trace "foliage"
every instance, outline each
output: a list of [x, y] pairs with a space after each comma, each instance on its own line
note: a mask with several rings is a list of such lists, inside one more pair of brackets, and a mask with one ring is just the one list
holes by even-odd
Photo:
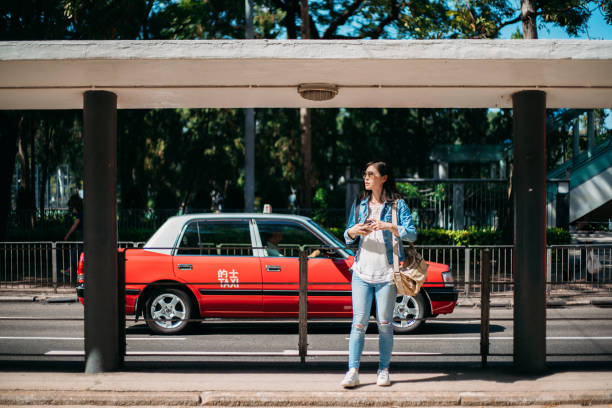
[[568, 230], [563, 229], [554, 227], [552, 228], [548, 228], [546, 233], [546, 237], [547, 245], [566, 245], [571, 243], [571, 236]]
[[[118, 186], [119, 208], [210, 208], [213, 191], [222, 194], [224, 209], [241, 209], [243, 205], [244, 170], [243, 109], [166, 109], [162, 110], [121, 110], [118, 114]], [[314, 195], [313, 216], [325, 224], [336, 225], [336, 219], [329, 219], [329, 210], [344, 208], [346, 175], [360, 174], [362, 165], [375, 158], [385, 160], [394, 168], [397, 177], [432, 177], [429, 152], [436, 144], [500, 144], [511, 137], [512, 117], [510, 110], [463, 109], [312, 109], [312, 181]], [[0, 7], [0, 40], [55, 40], [120, 39], [144, 40], [159, 39], [194, 40], [244, 38], [244, 2], [176, 0], [24, 0], [1, 2]], [[309, 0], [312, 39], [383, 39], [496, 38], [504, 26], [520, 21], [520, 12], [514, 0], [467, 1], [423, 0], [404, 2], [397, 0]], [[76, 180], [82, 179], [81, 113], [76, 111], [46, 112], [17, 112], [19, 157], [23, 172], [17, 208], [32, 209], [42, 206], [34, 201], [34, 173], [38, 164], [43, 179], [58, 163], [68, 163]], [[276, 209], [287, 209], [293, 189], [299, 189], [302, 177], [299, 117], [297, 109], [256, 109], [256, 203], [270, 203]], [[586, 31], [586, 21], [596, 8], [601, 9], [607, 21], [612, 24], [612, 11], [608, 1], [556, 0], [536, 2], [540, 28], [556, 24], [572, 35]], [[300, 0], [255, 0], [255, 37], [263, 39], [299, 38]], [[570, 123], [561, 123], [549, 134], [548, 163], [554, 163], [571, 154]], [[483, 177], [483, 166], [464, 164], [451, 167], [450, 177]], [[400, 185], [402, 193], [410, 198], [420, 194], [414, 187]], [[595, 111], [596, 129], [603, 129], [604, 111]], [[602, 140], [610, 134], [597, 131], [596, 140]], [[441, 196], [449, 192], [437, 189], [431, 193]], [[1, 151], [5, 163], [11, 150]], [[0, 188], [6, 193], [10, 187], [3, 182]], [[552, 119], [557, 111], [549, 111]]]
[[503, 243], [501, 231], [494, 230], [490, 228], [472, 228], [465, 230], [457, 230], [425, 229], [418, 231], [417, 245], [456, 245], [460, 246], [471, 245], [499, 245]]
[[155, 229], [149, 228], [120, 228], [118, 232], [118, 241], [142, 242], [146, 242], [153, 234], [155, 231]]
[[[418, 237], [415, 245], [446, 245], [461, 246], [484, 245], [512, 245], [512, 242], [503, 242], [502, 232], [488, 228], [472, 228], [465, 230], [422, 229], [418, 231]], [[547, 245], [566, 245], [571, 243], [571, 236], [569, 231], [558, 228], [548, 228], [546, 233], [547, 235]], [[343, 234], [345, 229], [344, 227], [331, 227], [326, 229], [344, 242]]]

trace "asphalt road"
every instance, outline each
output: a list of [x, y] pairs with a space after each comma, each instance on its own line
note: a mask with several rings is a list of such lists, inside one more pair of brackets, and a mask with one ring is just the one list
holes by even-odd
[[[198, 325], [184, 335], [166, 336], [152, 335], [144, 323], [128, 320], [126, 332], [127, 342], [127, 361], [232, 361], [296, 362], [297, 358], [298, 322], [269, 320], [245, 321], [210, 320]], [[46, 304], [42, 303], [0, 303], [0, 360], [41, 360], [66, 359], [83, 360], [83, 307], [77, 303]], [[394, 362], [427, 362], [432, 364], [454, 362], [480, 362], [480, 309], [463, 307], [446, 316], [456, 320], [443, 321], [443, 317], [429, 321], [418, 334], [395, 335]], [[612, 362], [612, 309], [587, 306], [577, 306], [562, 308], [548, 309], [547, 360], [568, 362], [577, 361]], [[309, 322], [309, 361], [332, 361], [345, 362], [350, 322], [346, 320], [327, 320]], [[512, 310], [505, 308], [491, 308], [490, 354], [508, 354], [508, 356], [489, 356], [491, 362], [512, 362], [512, 320], [494, 320], [512, 317]], [[378, 348], [376, 325], [371, 323], [366, 336], [365, 353], [376, 353]], [[67, 318], [76, 320], [32, 320], [32, 318]], [[364, 356], [364, 362], [376, 362], [377, 356]], [[607, 356], [582, 356], [577, 354], [594, 354], [608, 352]], [[567, 354], [567, 356], [555, 356], [551, 354]], [[590, 320], [601, 317], [605, 320]], [[456, 354], [476, 354], [470, 356]]]

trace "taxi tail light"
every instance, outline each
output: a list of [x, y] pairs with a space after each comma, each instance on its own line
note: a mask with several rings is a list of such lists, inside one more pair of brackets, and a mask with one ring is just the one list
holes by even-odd
[[85, 279], [84, 270], [84, 253], [81, 253], [80, 255], [78, 264], [77, 269], [77, 281], [79, 284], [84, 283]]
[[454, 282], [451, 271], [449, 270], [450, 271], [442, 272], [442, 277], [444, 284], [445, 287], [452, 287], [454, 286]]

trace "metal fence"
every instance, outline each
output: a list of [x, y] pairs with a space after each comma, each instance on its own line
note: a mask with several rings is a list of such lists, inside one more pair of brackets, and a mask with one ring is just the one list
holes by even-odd
[[[83, 250], [82, 242], [61, 242], [0, 242], [0, 288], [68, 288], [77, 286], [76, 273], [79, 255]], [[513, 260], [513, 246], [505, 245], [492, 245], [488, 246], [415, 246], [427, 261], [449, 265], [458, 289], [463, 296], [480, 296], [481, 287], [477, 282], [481, 282], [482, 268], [481, 254], [483, 249], [489, 249], [491, 261], [491, 292], [496, 296], [506, 295], [511, 296], [513, 288], [512, 264]], [[564, 245], [547, 247], [547, 288], [550, 293], [571, 290], [596, 290], [612, 293], [612, 245]], [[286, 256], [297, 256], [304, 247], [295, 246], [295, 248], [285, 248]], [[141, 247], [143, 242], [119, 242], [119, 247]], [[206, 254], [213, 250], [215, 254], [225, 253], [224, 248], [207, 248]], [[251, 248], [238, 248], [252, 254]]]
[[[396, 180], [401, 189], [407, 203], [412, 212], [414, 222], [418, 229], [435, 228], [458, 230], [471, 226], [478, 227], [490, 227], [496, 229], [500, 229], [512, 214], [512, 204], [509, 200], [509, 181], [505, 179], [470, 179], [466, 178], [444, 179], [429, 179], [404, 178]], [[556, 203], [557, 198], [568, 200], [569, 189], [569, 180], [563, 179], [547, 179], [547, 223], [548, 227], [561, 226], [566, 229], [569, 222], [569, 201], [563, 206]], [[348, 211], [357, 193], [361, 189], [362, 179], [349, 179], [347, 187], [346, 207]], [[603, 228], [608, 226], [601, 223], [598, 227]]]
[[[76, 277], [79, 255], [83, 250], [83, 242], [78, 242], [62, 241], [58, 242], [0, 242], [0, 288], [66, 288], [75, 287], [78, 281]], [[142, 246], [142, 242], [119, 242], [117, 246], [128, 248]]]
[[[404, 178], [396, 180], [401, 189], [407, 203], [412, 212], [414, 223], [418, 229], [431, 228], [454, 229], [463, 229], [467, 226], [500, 228], [504, 222], [504, 217], [509, 214], [508, 187], [508, 179], [420, 179]], [[361, 187], [363, 181], [359, 179], [349, 179], [347, 189], [347, 207], [351, 205], [354, 198]]]

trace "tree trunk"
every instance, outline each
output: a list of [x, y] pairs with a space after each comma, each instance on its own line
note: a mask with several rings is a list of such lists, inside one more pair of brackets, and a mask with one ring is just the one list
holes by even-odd
[[5, 240], [8, 220], [11, 209], [11, 190], [14, 173], [19, 125], [23, 116], [7, 112], [0, 112], [0, 123], [2, 123], [0, 135], [0, 155], [3, 157], [0, 160], [0, 191], [4, 192], [0, 196], [5, 198], [0, 200], [0, 239]]
[[[245, 153], [245, 170], [244, 193], [244, 208], [246, 212], [250, 212], [254, 211], [255, 190], [255, 112], [253, 108], [248, 108], [245, 110], [244, 129]], [[253, 14], [253, 0], [245, 0], [245, 12], [246, 22], [245, 39], [254, 39]]]
[[33, 138], [32, 113], [24, 117], [18, 130], [17, 151], [17, 157], [20, 162], [21, 174], [19, 187], [17, 195], [17, 209], [22, 210], [20, 215], [26, 218], [26, 212], [29, 219], [30, 228], [34, 228], [34, 210], [35, 208], [33, 152], [34, 148]]
[[45, 153], [41, 155], [40, 171], [39, 184], [40, 188], [39, 199], [40, 219], [41, 221], [45, 219], [46, 197], [46, 188], [49, 177], [50, 148], [52, 136], [52, 128], [50, 124], [50, 120], [45, 121], [46, 128], [40, 131], [44, 133], [44, 137], [41, 136], [42, 142], [41, 150]]
[[[303, 208], [312, 209], [312, 163], [311, 146], [312, 142], [311, 127], [311, 116], [310, 109], [306, 108], [300, 108], [300, 115], [301, 139], [302, 151], [303, 173], [302, 204]], [[301, 0], [301, 39], [309, 39], [309, 19], [308, 0]]]
[[308, 0], [301, 0], [301, 39], [310, 39], [310, 24], [309, 11]]
[[523, 39], [537, 39], [538, 37], [537, 33], [536, 10], [535, 0], [521, 0], [521, 15], [523, 34]]
[[301, 145], [302, 150], [303, 172], [303, 184], [302, 207], [308, 209], [312, 209], [312, 196], [311, 163], [312, 159], [311, 148], [311, 119], [310, 110], [307, 108], [300, 108]]

